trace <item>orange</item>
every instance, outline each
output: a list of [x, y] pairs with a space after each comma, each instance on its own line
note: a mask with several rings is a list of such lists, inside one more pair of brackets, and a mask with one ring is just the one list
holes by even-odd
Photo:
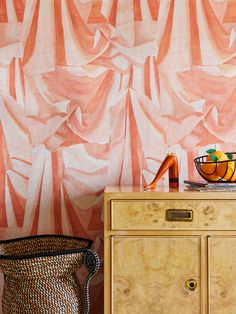
[[[206, 180], [211, 181], [217, 181], [221, 179], [232, 182], [236, 181], [236, 166], [234, 161], [230, 160], [229, 159], [227, 155], [221, 151], [214, 151], [207, 156], [206, 162], [204, 162], [201, 166], [199, 171], [200, 173]], [[214, 157], [216, 156], [217, 158]]]
[[[235, 165], [234, 161], [230, 161], [227, 156], [226, 154], [225, 154], [221, 151], [216, 151], [212, 153], [207, 157], [207, 161], [213, 160], [212, 159], [212, 155], [214, 155], [218, 157], [217, 162], [217, 164], [213, 163], [209, 166], [208, 167], [209, 168], [208, 171], [213, 169], [213, 166], [216, 171], [216, 172], [212, 178], [208, 178], [209, 180], [216, 181], [217, 179], [216, 180], [217, 175], [222, 179], [229, 181], [234, 181], [236, 180], [236, 176]], [[205, 167], [207, 167], [207, 163], [206, 165], [205, 163]], [[217, 169], [215, 167], [216, 165]]]
[[[207, 156], [206, 162], [201, 165], [200, 170], [199, 170], [201, 175], [207, 180], [212, 181], [217, 181], [222, 178], [218, 172], [218, 165], [220, 165], [213, 161], [212, 156], [213, 155], [214, 155], [219, 158], [216, 160], [219, 161], [223, 161], [228, 160], [228, 158], [226, 154], [225, 154], [221, 151], [215, 151]], [[222, 165], [222, 173], [224, 169], [223, 169], [224, 167]], [[225, 171], [223, 172], [226, 172], [226, 168]], [[221, 163], [224, 164], [226, 163]]]
[[228, 160], [228, 158], [226, 154], [221, 151], [216, 151], [208, 155], [207, 160], [208, 161], [214, 161], [212, 158], [213, 155], [217, 157], [218, 157], [217, 161], [224, 161]]
[[217, 169], [217, 173], [224, 179], [231, 182], [236, 180], [236, 172], [235, 165], [234, 161], [229, 161], [227, 162], [222, 162], [218, 164]]
[[[229, 181], [235, 181], [236, 179], [236, 174], [235, 165], [234, 161], [229, 161], [229, 160], [226, 154], [218, 152], [218, 157], [219, 157], [217, 161], [221, 161], [217, 164], [217, 174], [223, 179]], [[217, 152], [213, 153], [216, 154], [216, 153]]]
[[235, 170], [233, 175], [231, 179], [230, 177], [230, 182], [232, 182], [236, 181], [236, 170]]
[[233, 182], [236, 181], [236, 165], [235, 161], [230, 161], [228, 166], [227, 175], [229, 171], [230, 174], [229, 179], [229, 181]]
[[200, 174], [207, 180], [212, 181], [218, 181], [220, 178], [216, 171], [217, 169], [217, 164], [213, 162], [206, 162], [202, 164], [199, 170]]
[[233, 175], [234, 169], [234, 162], [232, 161], [226, 161], [218, 163], [217, 168], [217, 173], [221, 178], [226, 180], [230, 180], [231, 176]]

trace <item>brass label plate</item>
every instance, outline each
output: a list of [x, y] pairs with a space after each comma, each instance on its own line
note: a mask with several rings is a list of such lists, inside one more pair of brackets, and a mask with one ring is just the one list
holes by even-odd
[[192, 210], [184, 209], [167, 209], [166, 212], [166, 220], [169, 221], [192, 221], [193, 219], [193, 212]]

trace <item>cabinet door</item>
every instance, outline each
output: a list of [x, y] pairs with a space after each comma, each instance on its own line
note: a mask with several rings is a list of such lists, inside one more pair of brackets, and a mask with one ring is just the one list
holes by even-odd
[[[200, 265], [201, 239], [198, 237], [164, 237], [158, 236], [154, 237], [122, 236], [114, 236], [112, 239], [112, 313], [119, 314], [153, 313], [160, 314], [200, 314]], [[186, 286], [189, 279], [194, 279], [187, 288]], [[197, 287], [195, 288], [190, 286], [197, 282]]]
[[209, 306], [211, 314], [236, 314], [236, 237], [209, 237], [208, 241], [209, 261]]

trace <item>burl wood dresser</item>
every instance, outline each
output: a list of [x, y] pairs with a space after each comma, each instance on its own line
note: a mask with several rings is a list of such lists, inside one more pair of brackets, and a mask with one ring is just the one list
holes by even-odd
[[104, 224], [105, 250], [105, 314], [149, 314], [153, 313], [160, 314], [236, 314], [236, 192], [195, 192], [185, 191], [184, 187], [179, 189], [159, 188], [155, 192], [129, 188], [110, 187], [106, 189], [104, 198], [105, 206]]

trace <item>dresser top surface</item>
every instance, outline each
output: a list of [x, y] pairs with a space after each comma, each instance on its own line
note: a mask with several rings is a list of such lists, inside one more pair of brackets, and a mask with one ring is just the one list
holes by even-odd
[[169, 186], [163, 186], [157, 186], [155, 190], [146, 190], [142, 187], [134, 186], [107, 186], [105, 190], [105, 197], [112, 198], [123, 199], [229, 199], [236, 200], [236, 191], [193, 191], [186, 189], [186, 186], [184, 185], [179, 186], [179, 188], [169, 188]]

